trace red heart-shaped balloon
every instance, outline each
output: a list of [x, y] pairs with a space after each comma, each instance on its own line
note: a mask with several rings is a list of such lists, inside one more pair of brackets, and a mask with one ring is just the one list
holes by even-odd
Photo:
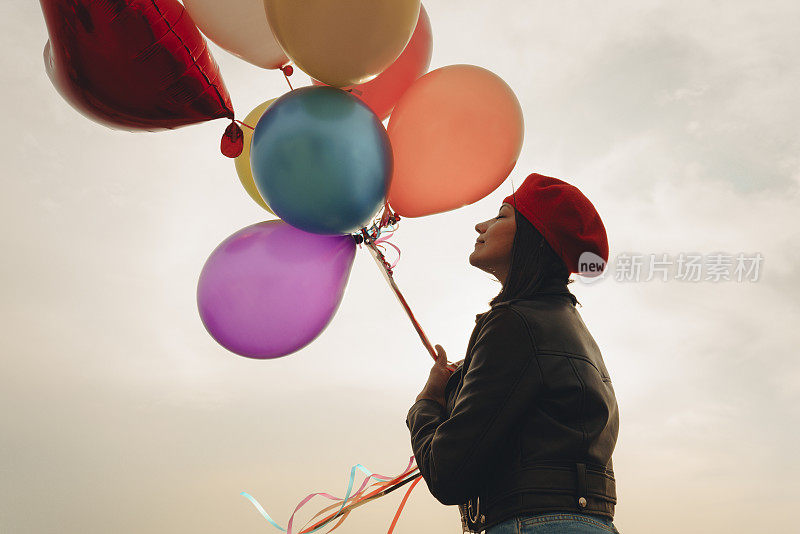
[[87, 117], [113, 128], [131, 130], [163, 130], [223, 117], [234, 118], [230, 97], [204, 39], [183, 6], [176, 0], [40, 0], [50, 38], [44, 50], [46, 71], [54, 86], [71, 105]]

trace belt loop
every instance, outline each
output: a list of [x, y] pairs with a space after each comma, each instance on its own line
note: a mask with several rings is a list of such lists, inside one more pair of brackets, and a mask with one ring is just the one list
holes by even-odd
[[587, 492], [588, 494], [586, 478], [586, 467], [584, 463], [576, 463], [577, 473], [577, 502], [579, 509], [585, 508], [587, 505]]

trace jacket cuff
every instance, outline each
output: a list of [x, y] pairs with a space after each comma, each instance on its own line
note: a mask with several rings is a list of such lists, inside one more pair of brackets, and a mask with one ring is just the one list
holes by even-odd
[[421, 417], [425, 420], [438, 419], [442, 420], [446, 419], [446, 412], [444, 407], [437, 402], [430, 399], [423, 398], [418, 400], [412, 405], [407, 414], [406, 423], [409, 430], [413, 430], [413, 423]]

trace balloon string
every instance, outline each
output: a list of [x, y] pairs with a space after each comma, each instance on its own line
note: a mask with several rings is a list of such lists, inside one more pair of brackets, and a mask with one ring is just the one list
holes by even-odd
[[[345, 497], [342, 506], [337, 512], [322, 520], [309, 529], [306, 525], [300, 530], [301, 534], [309, 534], [322, 528], [338, 517], [341, 517], [335, 526], [331, 528], [328, 532], [330, 532], [339, 526], [354, 507], [369, 500], [369, 497], [373, 496], [381, 490], [388, 486], [392, 485], [394, 481], [407, 475], [405, 471], [402, 475], [386, 482], [375, 482], [372, 486], [378, 485], [379, 489], [374, 491], [367, 496], [358, 498], [364, 491], [367, 483], [370, 477], [364, 480], [359, 490], [350, 497]], [[337, 506], [337, 503], [324, 509], [313, 517], [317, 517], [326, 511]], [[370, 475], [376, 478], [388, 479], [390, 477], [384, 477], [380, 475]], [[353, 501], [345, 508], [344, 505], [349, 501]], [[313, 518], [306, 523], [310, 523], [314, 518]]]
[[[342, 515], [346, 517], [354, 507], [374, 498], [382, 496], [381, 492], [383, 489], [383, 494], [387, 493], [392, 490], [385, 490], [386, 487], [390, 486], [410, 473], [418, 470], [415, 466], [412, 468], [414, 457], [412, 456], [406, 469], [402, 474], [392, 479], [392, 478], [381, 475], [376, 475], [370, 474], [363, 482], [360, 488], [350, 497], [346, 496], [339, 510], [333, 514], [314, 525], [310, 530], [305, 526], [300, 530], [301, 534], [309, 534], [322, 528], [333, 520]], [[388, 481], [374, 483], [371, 485], [380, 487], [362, 498], [358, 498], [364, 491], [369, 478], [379, 478]], [[313, 517], [317, 517], [323, 513], [337, 506], [335, 503], [333, 506], [327, 507]], [[342, 518], [328, 533], [339, 526], [343, 520]], [[349, 505], [345, 508], [348, 500], [353, 501]], [[354, 473], [351, 470], [351, 485]], [[398, 487], [411, 479], [408, 480], [395, 486]], [[313, 518], [306, 523], [310, 523], [315, 518]], [[349, 487], [348, 492], [352, 489]], [[415, 476], [419, 476], [418, 472]]]
[[[248, 498], [265, 519], [276, 528], [288, 534], [292, 534], [292, 527], [294, 518], [298, 511], [315, 496], [321, 496], [334, 501], [341, 501], [341, 506], [331, 519], [338, 516], [345, 507], [348, 501], [354, 499], [362, 493], [369, 479], [373, 478], [388, 481], [390, 484], [399, 477], [391, 477], [374, 474], [361, 464], [355, 464], [351, 469], [347, 490], [344, 498], [341, 499], [327, 493], [321, 492], [309, 494], [297, 505], [288, 522], [287, 528], [283, 528], [274, 521], [258, 502], [257, 500], [246, 492], [239, 493]], [[355, 478], [356, 470], [360, 470], [367, 476], [355, 494], [351, 497]], [[330, 521], [326, 521], [311, 530], [303, 531], [305, 534], [309, 534], [325, 526]], [[401, 476], [407, 475], [414, 461], [414, 457], [412, 456], [407, 467]]]
[[238, 123], [241, 125], [253, 130], [255, 129], [254, 127], [247, 124], [239, 120], [234, 120], [234, 122]]
[[[380, 242], [389, 238], [395, 233], [396, 229], [397, 228], [391, 227], [391, 228], [387, 226], [382, 229], [381, 233], [382, 237], [375, 241], [376, 243]], [[385, 232], [389, 235], [383, 235], [384, 233]]]
[[399, 261], [401, 253], [401, 250], [394, 244], [389, 241], [388, 242], [388, 238], [380, 238], [374, 242], [377, 247], [384, 248], [380, 245], [384, 244], [388, 245], [392, 247], [397, 251], [398, 255], [394, 262], [389, 266], [389, 270], [393, 270]]
[[357, 243], [361, 244], [364, 239], [376, 240], [386, 231], [393, 233], [397, 228], [399, 224], [400, 216], [392, 212], [387, 202], [382, 213], [378, 218], [374, 219], [370, 227], [364, 227], [357, 233], [352, 235], [356, 238]]
[[418, 484], [422, 477], [419, 477], [412, 483], [406, 492], [400, 504], [391, 524], [387, 534], [392, 534], [401, 514], [408, 499], [414, 487]]
[[308, 524], [313, 522], [317, 518], [337, 506], [336, 504], [327, 507], [320, 511], [308, 521], [305, 526], [301, 529], [300, 534], [305, 534], [325, 525], [334, 520], [341, 515], [347, 515], [355, 508], [373, 500], [380, 498], [419, 477], [421, 474], [416, 466], [414, 468], [386, 482], [377, 482], [372, 484], [371, 487], [378, 487], [362, 497], [358, 495], [364, 491], [363, 489], [352, 496], [351, 503], [344, 508], [318, 521], [309, 528]]
[[[356, 469], [358, 469], [365, 473], [368, 476], [362, 484], [362, 488], [369, 478], [375, 477], [372, 473], [361, 464], [357, 464], [351, 468], [350, 476], [347, 489], [345, 496], [342, 500], [342, 504], [339, 512], [343, 509], [350, 497], [355, 477]], [[287, 534], [292, 534], [292, 525], [294, 517], [298, 510], [312, 498], [316, 495], [320, 495], [333, 500], [340, 500], [335, 497], [326, 493], [310, 494], [302, 501], [298, 505], [289, 520]], [[322, 525], [310, 531], [308, 533], [314, 532], [323, 526]]]
[[239, 493], [244, 496], [251, 501], [251, 502], [267, 521], [271, 524], [276, 528], [284, 532], [287, 530], [276, 523], [271, 517], [263, 508], [257, 500], [248, 493], [243, 491], [244, 492]]
[[[341, 515], [346, 517], [354, 509], [373, 500], [380, 498], [414, 480], [419, 478], [421, 474], [415, 466], [410, 477], [405, 474], [389, 482], [378, 483], [372, 484], [379, 487], [363, 497], [356, 499], [347, 506], [342, 511], [331, 515], [319, 521], [313, 525], [314, 529], [326, 525]], [[306, 523], [311, 523], [315, 518], [336, 506], [334, 505], [326, 508], [320, 512]], [[331, 532], [341, 524], [341, 519], [338, 523], [327, 532]], [[305, 534], [310, 531], [305, 528], [299, 534]]]
[[[390, 265], [388, 267], [391, 272], [400, 260], [401, 252], [400, 248], [388, 240], [392, 237], [396, 230], [396, 225], [386, 225], [379, 229], [379, 238], [374, 241], [374, 244], [385, 251], [384, 247], [380, 245], [384, 243], [392, 247], [396, 250], [398, 255], [394, 262]], [[385, 222], [382, 216], [381, 224]]]
[[426, 349], [433, 360], [437, 360], [437, 353], [414, 316], [413, 312], [394, 281], [392, 267], [388, 263], [375, 241], [379, 239], [383, 228], [391, 227], [391, 233], [396, 229], [400, 216], [393, 212], [387, 202], [379, 223], [373, 225], [369, 228], [361, 228], [359, 234], [355, 234], [354, 238], [358, 244], [364, 243], [375, 260], [384, 277], [408, 316]]
[[349, 511], [341, 516], [335, 525], [329, 530], [328, 530], [326, 534], [328, 534], [332, 532], [338, 528], [345, 520], [348, 517], [349, 513]]

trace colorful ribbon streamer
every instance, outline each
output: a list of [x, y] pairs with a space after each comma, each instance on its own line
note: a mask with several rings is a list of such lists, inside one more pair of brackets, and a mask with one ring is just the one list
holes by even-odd
[[[310, 534], [324, 527], [336, 518], [340, 519], [328, 532], [332, 531], [340, 525], [352, 509], [369, 501], [381, 497], [413, 480], [390, 526], [389, 533], [392, 532], [411, 491], [419, 481], [420, 475], [418, 468], [414, 464], [414, 457], [412, 456], [407, 467], [401, 474], [394, 477], [375, 474], [361, 464], [357, 464], [351, 467], [345, 498], [339, 498], [324, 492], [313, 493], [308, 495], [298, 503], [289, 520], [286, 528], [279, 525], [264, 509], [256, 499], [246, 492], [241, 492], [256, 508], [267, 521], [276, 528], [288, 534], [292, 534], [294, 519], [299, 510], [313, 498], [319, 496], [335, 501], [334, 505], [328, 507], [317, 513], [311, 520], [331, 509], [338, 506], [339, 510], [309, 527], [302, 527], [299, 534]], [[362, 471], [366, 476], [358, 489], [353, 493], [356, 471]], [[378, 486], [375, 490], [363, 495], [371, 478], [379, 481], [374, 483], [370, 487]]]
[[[314, 524], [309, 528], [314, 529], [329, 523], [340, 516], [339, 522], [327, 532], [331, 532], [340, 526], [340, 525], [353, 509], [385, 495], [404, 485], [409, 482], [418, 480], [421, 475], [415, 467], [416, 472], [399, 482], [396, 481], [407, 475], [401, 475], [394, 480], [387, 482], [381, 482], [371, 485], [379, 487], [366, 495], [358, 498], [354, 496], [350, 505], [349, 504], [339, 512], [328, 516]], [[333, 505], [317, 513], [306, 525], [327, 511], [337, 506]], [[311, 531], [305, 525], [299, 534], [304, 534]], [[401, 502], [400, 511], [405, 506]]]

